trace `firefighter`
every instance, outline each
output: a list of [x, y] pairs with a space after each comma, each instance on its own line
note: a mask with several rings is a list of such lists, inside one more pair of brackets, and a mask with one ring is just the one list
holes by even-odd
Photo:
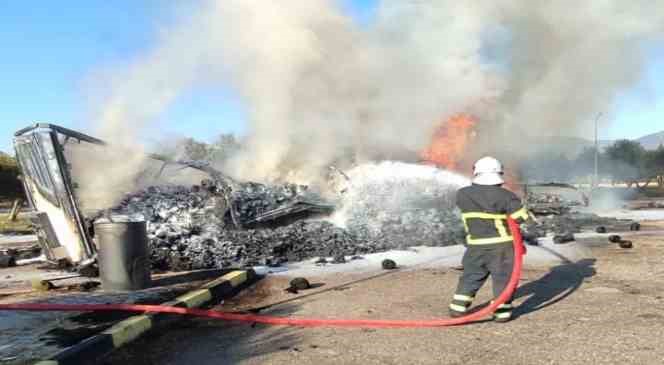
[[[467, 248], [462, 260], [463, 270], [457, 289], [449, 308], [451, 317], [459, 317], [465, 315], [473, 301], [475, 295], [490, 275], [492, 278], [492, 286], [494, 297], [498, 297], [507, 285], [511, 275], [514, 260], [513, 241], [507, 222], [508, 215], [520, 223], [528, 219], [528, 211], [523, 207], [520, 199], [512, 192], [502, 187], [504, 183], [502, 163], [492, 157], [483, 157], [474, 164], [472, 185], [461, 189], [457, 193], [457, 205], [461, 211], [466, 234]], [[493, 319], [498, 322], [508, 322], [512, 316], [511, 299], [494, 311]]]

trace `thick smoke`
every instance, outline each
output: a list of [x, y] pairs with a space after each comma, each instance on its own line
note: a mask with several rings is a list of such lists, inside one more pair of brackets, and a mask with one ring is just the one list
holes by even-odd
[[[491, 130], [481, 148], [490, 151], [504, 145], [519, 145], [513, 151], [528, 151], [521, 145], [523, 134], [582, 134], [597, 112], [608, 110], [620, 91], [637, 83], [644, 63], [643, 43], [661, 38], [664, 33], [664, 2], [635, 1], [543, 2], [520, 0], [477, 1], [381, 1], [373, 21], [361, 28], [333, 0], [281, 1], [241, 0], [205, 1], [200, 9], [164, 33], [156, 46], [121, 72], [113, 73], [110, 91], [98, 113], [102, 136], [133, 145], [144, 128], [154, 122], [182, 93], [201, 85], [233, 88], [241, 97], [250, 115], [246, 149], [225, 168], [237, 177], [261, 180], [286, 179], [308, 183], [331, 163], [415, 154], [426, 146], [437, 124], [458, 112], [470, 112], [477, 116], [484, 127]], [[222, 123], [208, 126], [212, 135], [223, 129]], [[518, 139], [506, 131], [516, 126]]]
[[[602, 111], [606, 119], [610, 119], [612, 105], [621, 92], [639, 81], [646, 60], [644, 50], [648, 42], [660, 41], [664, 35], [664, 1], [617, 1], [590, 1], [575, 3], [568, 1], [540, 2], [536, 1], [501, 1], [496, 4], [499, 24], [507, 30], [510, 40], [505, 46], [506, 61], [508, 66], [504, 81], [506, 88], [497, 102], [497, 122], [513, 131], [523, 131], [531, 135], [555, 135], [591, 137], [595, 116]], [[516, 144], [524, 152], [531, 153], [535, 147], [523, 149], [523, 144]]]

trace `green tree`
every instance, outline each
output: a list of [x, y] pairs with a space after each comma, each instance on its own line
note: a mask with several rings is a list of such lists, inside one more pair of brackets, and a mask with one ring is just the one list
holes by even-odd
[[236, 153], [241, 149], [241, 145], [239, 141], [234, 134], [220, 134], [215, 141], [209, 148], [209, 154], [208, 159], [212, 162], [221, 162], [226, 160]]
[[207, 160], [209, 153], [209, 147], [206, 143], [198, 141], [192, 138], [185, 138], [177, 142], [177, 148], [180, 153], [179, 159], [194, 160]]
[[23, 189], [22, 184], [18, 177], [20, 173], [18, 165], [14, 157], [12, 157], [4, 153], [0, 152], [0, 198], [9, 198], [14, 199], [23, 195]]
[[660, 188], [664, 187], [664, 146], [660, 145], [656, 150], [650, 151], [646, 151], [645, 156], [646, 171], [649, 177], [656, 180]]
[[627, 140], [619, 140], [606, 149], [606, 153], [612, 177], [616, 180], [628, 182], [628, 187], [635, 183], [639, 188], [639, 181], [647, 177], [646, 155], [646, 151], [638, 142]]
[[568, 182], [572, 177], [572, 162], [563, 154], [556, 155], [540, 154], [522, 164], [520, 171], [521, 176], [532, 182]]

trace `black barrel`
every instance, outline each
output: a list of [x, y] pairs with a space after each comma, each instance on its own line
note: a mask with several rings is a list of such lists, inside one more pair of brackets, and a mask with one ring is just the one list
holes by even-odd
[[0, 255], [0, 268], [4, 268], [15, 267], [16, 265], [16, 261], [14, 257], [10, 255]]
[[150, 287], [151, 283], [146, 223], [144, 220], [132, 219], [125, 216], [111, 216], [110, 220], [105, 218], [97, 220], [94, 225], [96, 239], [99, 250], [99, 265], [102, 288], [106, 290], [114, 290], [127, 291], [144, 289]]

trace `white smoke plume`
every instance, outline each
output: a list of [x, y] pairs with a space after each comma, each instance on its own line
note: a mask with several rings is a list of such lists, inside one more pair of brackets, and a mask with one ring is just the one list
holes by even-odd
[[[152, 123], [183, 93], [200, 85], [230, 87], [240, 95], [250, 115], [246, 149], [225, 168], [237, 177], [260, 180], [290, 179], [305, 183], [318, 175], [328, 165], [349, 156], [359, 160], [420, 151], [427, 145], [436, 125], [458, 112], [473, 112], [483, 124], [492, 128], [488, 142], [496, 148], [520, 142], [524, 134], [582, 134], [596, 112], [609, 110], [619, 92], [637, 83], [644, 65], [643, 43], [661, 39], [664, 33], [664, 2], [608, 0], [581, 2], [566, 1], [544, 2], [521, 0], [473, 1], [432, 0], [428, 1], [383, 0], [379, 5], [375, 18], [367, 27], [359, 27], [334, 0], [287, 1], [219, 0], [202, 2], [201, 8], [165, 32], [152, 50], [125, 69], [113, 74], [110, 90], [95, 119], [100, 124], [103, 137], [135, 144], [142, 129]], [[517, 139], [506, 133], [507, 128], [518, 128]], [[222, 125], [210, 125], [210, 134], [218, 133]]]

